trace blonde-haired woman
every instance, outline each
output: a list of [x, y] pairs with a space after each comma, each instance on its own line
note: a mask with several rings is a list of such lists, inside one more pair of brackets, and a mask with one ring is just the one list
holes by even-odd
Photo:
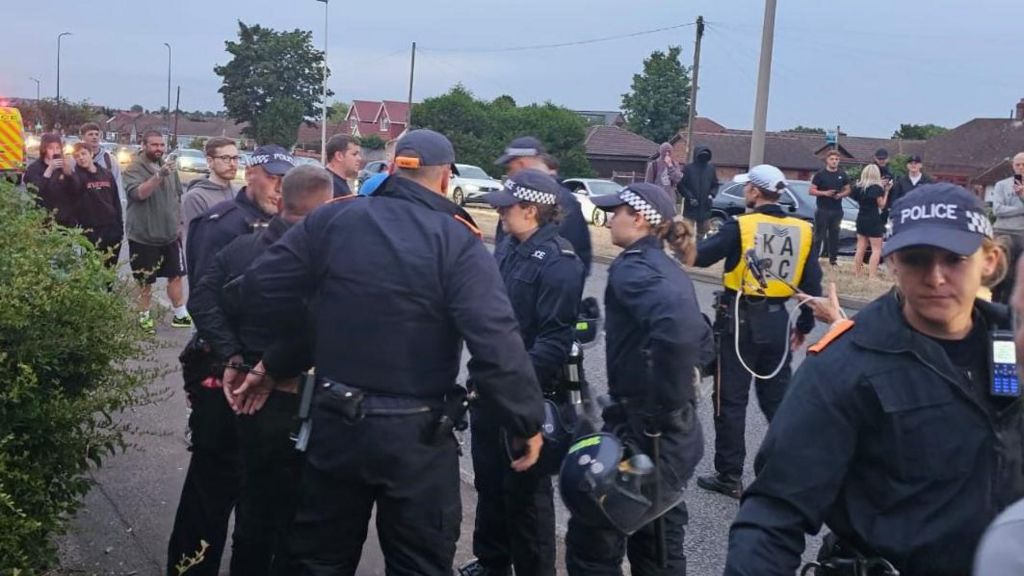
[[886, 204], [888, 191], [882, 179], [878, 166], [874, 164], [869, 164], [863, 170], [857, 185], [856, 199], [859, 204], [859, 210], [856, 222], [857, 241], [854, 262], [855, 275], [859, 276], [862, 270], [864, 255], [869, 244], [872, 250], [869, 261], [869, 278], [874, 279], [877, 275], [877, 271], [881, 257], [882, 241], [885, 231], [885, 221], [882, 211]]

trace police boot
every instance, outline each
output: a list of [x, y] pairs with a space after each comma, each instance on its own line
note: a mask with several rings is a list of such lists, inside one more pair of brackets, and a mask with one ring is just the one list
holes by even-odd
[[512, 573], [510, 569], [497, 570], [488, 568], [482, 565], [479, 560], [474, 560], [460, 567], [458, 571], [458, 576], [511, 576]]
[[717, 473], [711, 475], [698, 477], [697, 484], [700, 488], [722, 494], [736, 499], [740, 498], [743, 487], [740, 479], [729, 475]]

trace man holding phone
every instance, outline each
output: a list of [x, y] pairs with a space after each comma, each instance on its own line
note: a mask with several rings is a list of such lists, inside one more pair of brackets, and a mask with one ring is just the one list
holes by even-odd
[[51, 212], [56, 223], [64, 226], [73, 227], [79, 225], [75, 216], [75, 204], [71, 195], [67, 194], [65, 188], [65, 180], [71, 173], [74, 162], [70, 156], [65, 157], [62, 151], [62, 141], [57, 133], [46, 133], [41, 136], [39, 158], [25, 169], [24, 181], [29, 191], [35, 194], [37, 204]]
[[681, 200], [676, 191], [677, 186], [683, 177], [682, 169], [672, 157], [673, 146], [667, 142], [660, 144], [658, 157], [649, 163], [644, 182], [656, 184], [664, 189], [670, 198], [676, 198], [677, 202]]
[[126, 216], [126, 225], [132, 271], [141, 288], [139, 306], [140, 324], [148, 330], [154, 330], [154, 321], [150, 315], [151, 290], [158, 277], [167, 278], [167, 293], [175, 310], [171, 325], [177, 327], [191, 327], [191, 320], [184, 305], [182, 282], [184, 271], [179, 234], [181, 185], [173, 159], [164, 159], [166, 148], [163, 134], [151, 129], [143, 135], [143, 148], [123, 174], [128, 201]]
[[1009, 263], [1009, 272], [1004, 280], [993, 288], [993, 300], [1003, 303], [1008, 303], [1014, 286], [1016, 263], [1024, 249], [1024, 187], [1024, 151], [1014, 155], [1012, 162], [1013, 176], [997, 182], [991, 195], [993, 213], [997, 217], [994, 226], [996, 237], [1008, 249]]

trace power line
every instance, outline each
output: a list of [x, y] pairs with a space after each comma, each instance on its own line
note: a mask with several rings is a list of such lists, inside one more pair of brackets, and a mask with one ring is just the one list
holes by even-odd
[[546, 44], [498, 48], [427, 48], [427, 50], [437, 52], [462, 52], [495, 53], [548, 49], [577, 46], [636, 37], [658, 33], [687, 27], [695, 26], [695, 21], [676, 25], [625, 34], [576, 41]]

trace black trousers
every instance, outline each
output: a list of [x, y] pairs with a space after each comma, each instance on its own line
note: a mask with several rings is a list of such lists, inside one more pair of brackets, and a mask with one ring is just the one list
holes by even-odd
[[[654, 522], [649, 523], [631, 535], [622, 534], [610, 524], [594, 525], [570, 517], [566, 539], [566, 564], [569, 576], [622, 576], [622, 558], [628, 558], [632, 576], [686, 576], [686, 557], [684, 551], [685, 526], [688, 522], [688, 512], [685, 502], [681, 502], [663, 515], [667, 562], [666, 568], [659, 567], [657, 561]], [[685, 486], [703, 455], [703, 436], [699, 422], [694, 415], [694, 427], [688, 432], [671, 432], [663, 434], [661, 440], [661, 459], [658, 463], [663, 480], [674, 489]], [[606, 412], [606, 430], [612, 430], [618, 423], [610, 422]]]
[[291, 565], [289, 574], [308, 576], [352, 576], [357, 569], [371, 514], [376, 506], [376, 525], [388, 575], [450, 576], [461, 523], [460, 477], [456, 442], [452, 437], [436, 445], [428, 441], [438, 416], [435, 412], [398, 416], [368, 416], [352, 424], [346, 424], [333, 404], [339, 401], [318, 388], [313, 410], [313, 427], [291, 535]]
[[[790, 358], [776, 376], [768, 380], [754, 378], [742, 365], [736, 354], [734, 322], [730, 320], [723, 335], [719, 352], [720, 380], [714, 391], [715, 413], [715, 468], [718, 473], [741, 478], [746, 456], [745, 431], [747, 406], [752, 381], [755, 388], [759, 405], [766, 418], [770, 422], [783, 398], [791, 376]], [[756, 312], [741, 306], [741, 323], [738, 335], [740, 352], [745, 363], [753, 370], [761, 374], [769, 374], [775, 369], [789, 345], [785, 329], [789, 314], [782, 304], [762, 304], [765, 308]]]
[[231, 575], [236, 576], [251, 576], [282, 575], [287, 573], [288, 534], [295, 509], [300, 482], [303, 454], [295, 450], [291, 434], [297, 430], [298, 398], [296, 394], [275, 391], [270, 394], [264, 407], [254, 415], [237, 417], [238, 438], [242, 461], [242, 477], [237, 519], [232, 541]]
[[[182, 490], [168, 547], [167, 572], [169, 576], [178, 576], [176, 566], [185, 557], [193, 557], [201, 548], [201, 540], [209, 544], [203, 561], [188, 571], [189, 576], [216, 576], [219, 572], [220, 563], [226, 540], [229, 519], [238, 501], [241, 477], [241, 467], [235, 425], [235, 416], [228, 405], [221, 388], [195, 387], [190, 395], [192, 399], [192, 411], [189, 422], [192, 433], [191, 459]], [[236, 514], [236, 526], [241, 518]]]
[[813, 240], [811, 252], [811, 257], [822, 257], [822, 247], [824, 242], [824, 250], [828, 257], [831, 264], [836, 264], [838, 256], [840, 228], [844, 214], [842, 210], [826, 210], [818, 209], [815, 214], [815, 219], [813, 231]]
[[476, 519], [473, 536], [473, 553], [483, 566], [500, 573], [514, 565], [516, 574], [550, 576], [555, 575], [555, 520], [552, 482], [549, 475], [538, 473], [533, 469], [520, 473], [513, 471], [494, 417], [488, 418], [484, 408], [474, 406], [471, 421], [472, 457], [474, 469], [474, 485], [477, 491]]

